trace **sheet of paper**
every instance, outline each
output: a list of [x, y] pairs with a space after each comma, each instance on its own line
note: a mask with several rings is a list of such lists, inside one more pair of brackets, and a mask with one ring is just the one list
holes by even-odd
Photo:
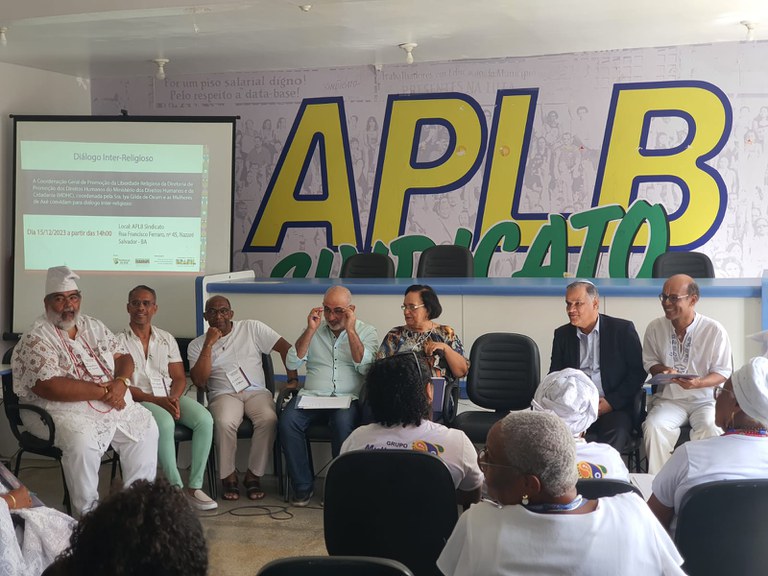
[[330, 396], [326, 397], [302, 395], [299, 399], [297, 406], [302, 409], [346, 409], [350, 407], [352, 398], [349, 396]]
[[691, 379], [698, 378], [698, 375], [692, 374], [681, 374], [677, 373], [675, 374], [658, 374], [650, 379], [649, 384], [654, 385], [665, 385], [671, 383], [673, 379]]

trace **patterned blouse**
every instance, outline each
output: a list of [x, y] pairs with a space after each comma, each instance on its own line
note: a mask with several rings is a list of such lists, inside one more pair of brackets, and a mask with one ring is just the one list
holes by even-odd
[[[464, 356], [463, 345], [452, 327], [444, 325], [437, 325], [433, 328], [423, 332], [415, 332], [404, 326], [395, 327], [387, 333], [382, 342], [375, 358], [379, 359], [405, 352], [414, 351], [423, 352], [423, 344], [428, 340], [447, 343], [456, 353]], [[431, 368], [433, 377], [446, 377], [447, 362], [443, 359]]]

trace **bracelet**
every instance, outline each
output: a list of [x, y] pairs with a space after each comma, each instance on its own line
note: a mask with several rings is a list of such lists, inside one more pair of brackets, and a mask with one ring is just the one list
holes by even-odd
[[8, 493], [4, 495], [7, 496], [11, 498], [13, 506], [8, 508], [12, 509], [15, 509], [17, 506], [17, 502], [13, 494], [9, 492]]
[[116, 380], [122, 381], [125, 385], [125, 386], [129, 388], [131, 384], [130, 379], [127, 378], [122, 376], [117, 376], [113, 379], [115, 380], [118, 381]]

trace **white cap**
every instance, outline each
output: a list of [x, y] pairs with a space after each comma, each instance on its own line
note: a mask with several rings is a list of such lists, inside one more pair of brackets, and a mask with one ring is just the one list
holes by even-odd
[[578, 437], [584, 432], [596, 421], [598, 414], [599, 393], [597, 387], [587, 375], [580, 370], [570, 368], [548, 374], [537, 387], [532, 404], [533, 410], [553, 412], [563, 420], [571, 432], [573, 436]]
[[768, 426], [768, 358], [762, 357], [754, 357], [743, 366], [733, 373], [731, 379], [735, 396], [739, 406], [747, 416]]
[[46, 285], [46, 289], [45, 296], [49, 295], [53, 293], [67, 292], [79, 289], [75, 281], [81, 278], [67, 266], [50, 267], [47, 272]]

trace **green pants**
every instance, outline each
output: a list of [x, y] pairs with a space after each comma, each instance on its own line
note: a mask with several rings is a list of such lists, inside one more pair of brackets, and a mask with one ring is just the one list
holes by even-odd
[[[178, 422], [193, 430], [191, 454], [191, 466], [188, 487], [195, 489], [202, 488], [205, 469], [212, 443], [213, 425], [213, 420], [208, 410], [192, 398], [183, 395], [179, 398], [180, 416]], [[163, 472], [171, 484], [180, 487], [184, 487], [177, 467], [174, 434], [176, 422], [168, 411], [158, 405], [148, 402], [141, 402], [152, 413], [159, 431], [158, 450], [158, 461]]]

